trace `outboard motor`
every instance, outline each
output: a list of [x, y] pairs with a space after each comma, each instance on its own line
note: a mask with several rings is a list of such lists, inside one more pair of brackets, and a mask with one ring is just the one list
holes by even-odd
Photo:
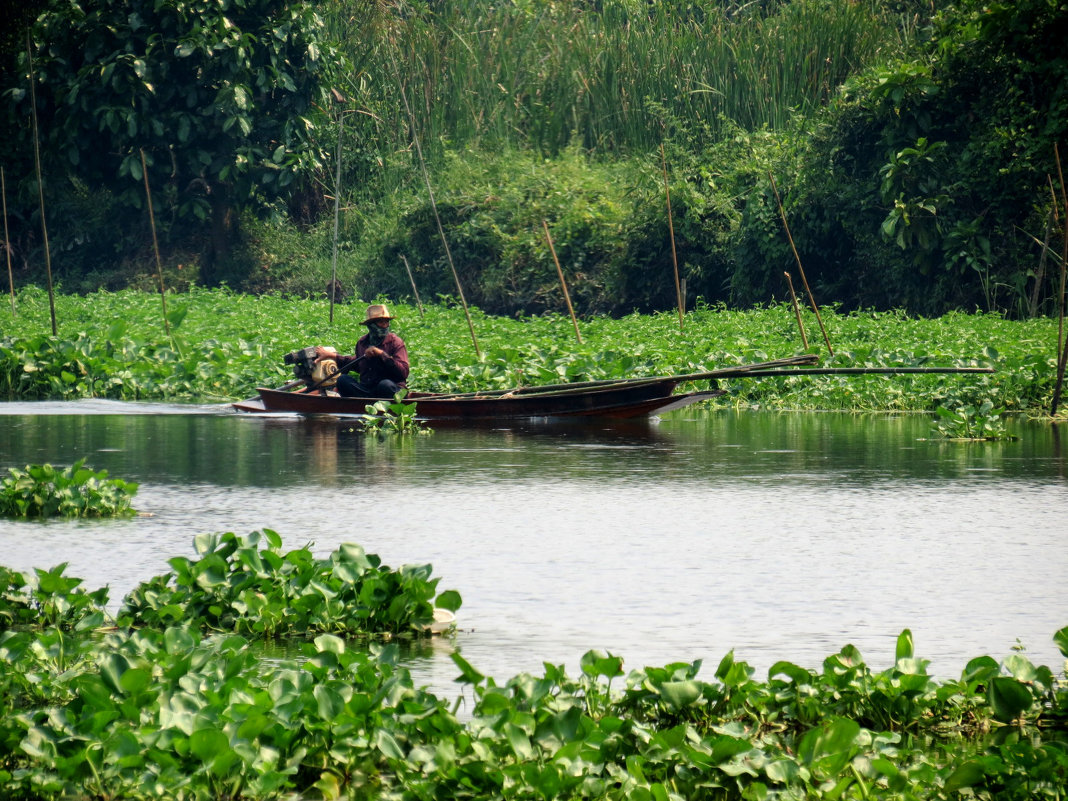
[[337, 362], [332, 359], [325, 359], [315, 362], [317, 350], [316, 346], [309, 346], [302, 349], [290, 352], [284, 355], [283, 360], [285, 364], [292, 365], [295, 378], [302, 380], [309, 386], [315, 386], [320, 389], [328, 389], [335, 386], [339, 372]]

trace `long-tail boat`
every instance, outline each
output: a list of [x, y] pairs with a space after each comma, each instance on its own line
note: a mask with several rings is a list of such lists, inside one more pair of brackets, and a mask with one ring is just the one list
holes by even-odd
[[[989, 368], [813, 368], [819, 358], [813, 354], [688, 374], [615, 380], [611, 379], [496, 390], [454, 393], [408, 392], [403, 399], [404, 404], [414, 404], [416, 417], [427, 420], [472, 421], [541, 418], [584, 417], [634, 418], [664, 413], [724, 394], [721, 388], [675, 392], [680, 385], [699, 381], [749, 377], [753, 378], [789, 375], [856, 374], [871, 373], [992, 372]], [[381, 399], [365, 397], [343, 397], [302, 380], [277, 389], [257, 388], [258, 396], [232, 404], [237, 411], [257, 413], [292, 413], [308, 415], [365, 416], [370, 406]]]

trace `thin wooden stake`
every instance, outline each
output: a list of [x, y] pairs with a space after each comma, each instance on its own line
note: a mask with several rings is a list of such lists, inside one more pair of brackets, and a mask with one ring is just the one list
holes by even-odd
[[16, 307], [11, 259], [11, 251], [8, 228], [6, 198], [6, 180], [4, 169], [0, 166], [0, 195], [2, 199], [4, 223], [4, 243], [9, 281], [11, 305], [12, 316], [16, 317]]
[[774, 178], [770, 170], [768, 174], [787, 237], [799, 269], [802, 280], [811, 305], [821, 329], [829, 354], [833, 356], [833, 350], [813, 295], [807, 281], [800, 258], [791, 234]]
[[46, 222], [40, 152], [35, 86], [35, 78], [33, 66], [31, 42], [27, 33], [27, 48], [30, 78], [31, 100], [36, 178], [37, 180], [46, 268], [52, 331], [53, 336], [57, 335], [57, 328], [49, 242]]
[[421, 318], [425, 317], [423, 308], [413, 275], [406, 257], [402, 253], [401, 258], [405, 266], [413, 291], [420, 314]]
[[807, 352], [809, 346], [806, 333], [800, 313], [799, 306], [796, 296], [791, 277], [789, 273], [784, 271], [784, 275], [788, 284], [790, 294], [795, 315], [799, 328], [804, 348]]
[[572, 306], [563, 272], [556, 253], [547, 223], [543, 219], [543, 227], [546, 237], [557, 271], [563, 294], [574, 328], [577, 340], [581, 345], [583, 343], [576, 317]]
[[667, 171], [663, 143], [661, 143], [660, 148], [668, 219], [674, 275], [674, 279], [677, 301], [680, 331], [683, 327], [685, 310], [683, 297], [680, 286], [680, 281], [673, 224], [673, 220]]
[[154, 217], [154, 212], [145, 157], [142, 147], [140, 154], [147, 201], [147, 205], [158, 277], [161, 296], [162, 310], [166, 335], [170, 339], [170, 334], [161, 261]]
[[1051, 197], [1051, 207], [1047, 219], [1044, 241], [1039, 243], [1036, 237], [1032, 237], [1042, 248], [1037, 272], [1029, 306], [1029, 314], [1033, 319], [1037, 314], [1042, 285], [1045, 279], [1045, 268], [1050, 250], [1049, 245], [1054, 226], [1059, 220], [1057, 199], [1051, 176], [1047, 173], [1047, 181]]
[[[1061, 266], [1061, 277], [1059, 293], [1058, 359], [1057, 373], [1050, 415], [1055, 418], [1058, 408], [1068, 356], [1068, 343], [1064, 339], [1064, 333], [1066, 278], [1068, 255], [1068, 213], [1065, 213], [1064, 237]], [[1068, 210], [1068, 192], [1066, 192], [1062, 167], [1057, 144], [1054, 143], [1054, 152], [1062, 195], [1062, 204]]]
[[397, 80], [403, 103], [409, 119], [413, 141], [415, 145], [422, 173], [428, 190], [428, 194], [440, 239], [441, 239], [467, 321], [477, 359], [481, 360], [481, 354], [469, 310], [458, 274], [444, 233], [421, 147], [413, 113], [409, 104], [401, 76], [396, 66], [396, 62], [391, 47], [389, 53]]
[[332, 277], [330, 282], [329, 315], [329, 322], [332, 326], [334, 316], [334, 309], [337, 284], [337, 255], [339, 228], [339, 209], [341, 189], [342, 144], [344, 115], [344, 109], [342, 109], [339, 118], [338, 138], [336, 154], [336, 174], [334, 191], [335, 195], [332, 260]]
[[1052, 207], [1048, 214], [1045, 228], [1044, 241], [1038, 243], [1042, 246], [1034, 284], [1028, 306], [1028, 313], [1031, 318], [1036, 317], [1042, 285], [1045, 279], [1046, 266], [1050, 250], [1049, 246], [1053, 231], [1056, 214]]

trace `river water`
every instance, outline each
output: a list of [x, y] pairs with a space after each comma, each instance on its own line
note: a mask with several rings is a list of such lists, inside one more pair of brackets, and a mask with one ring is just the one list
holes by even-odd
[[758, 679], [779, 659], [818, 669], [825, 657], [852, 643], [875, 671], [892, 666], [897, 635], [907, 627], [935, 676], [956, 677], [970, 658], [986, 654], [1002, 660], [1016, 649], [1059, 673], [1064, 664], [1051, 636], [1068, 622], [1068, 450], [1056, 426], [1012, 420], [1013, 442], [928, 441], [929, 418], [919, 415], [869, 415], [682, 410], [650, 423], [533, 423], [471, 429], [438, 427], [431, 436], [378, 438], [357, 432], [342, 420], [241, 415], [221, 408], [94, 402], [0, 404], [0, 468], [47, 462], [64, 466], [84, 457], [88, 466], [141, 485], [133, 504], [146, 517], [101, 521], [0, 521], [0, 564], [20, 570], [68, 563], [67, 574], [82, 577], [90, 590], [108, 584], [112, 607], [137, 583], [166, 572], [171, 556], [194, 556], [191, 539], [200, 532], [275, 529], [289, 551], [309, 543], [322, 557], [344, 542], [358, 542], [389, 565], [432, 563], [441, 589], [457, 589], [463, 597], [458, 633], [411, 654], [407, 661], [417, 682], [444, 694], [455, 693], [452, 648], [499, 683], [521, 672], [541, 673], [543, 662], [565, 665], [574, 674], [585, 651], [596, 648], [623, 656], [626, 669], [701, 659], [706, 680], [728, 651], [755, 667]]

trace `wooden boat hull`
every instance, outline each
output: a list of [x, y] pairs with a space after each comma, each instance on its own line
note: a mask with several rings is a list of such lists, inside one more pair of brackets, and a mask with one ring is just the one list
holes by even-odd
[[[701, 400], [722, 395], [720, 390], [674, 394], [677, 380], [651, 380], [600, 387], [540, 392], [534, 390], [526, 392], [449, 395], [411, 392], [404, 402], [416, 404], [416, 417], [427, 420], [497, 420], [551, 417], [597, 417], [626, 418], [645, 417], [681, 408]], [[357, 416], [367, 414], [367, 406], [376, 402], [375, 398], [355, 398], [258, 388], [258, 398], [233, 404], [236, 410], [257, 413], [293, 413], [311, 415]]]
[[[811, 368], [819, 359], [813, 353], [769, 361], [672, 376], [615, 380], [598, 380], [502, 390], [448, 394], [410, 392], [404, 402], [416, 404], [416, 416], [421, 419], [459, 422], [527, 419], [600, 417], [625, 419], [647, 417], [681, 408], [701, 400], [721, 396], [726, 391], [717, 389], [675, 394], [676, 387], [681, 383], [727, 379], [796, 376], [931, 373], [991, 373], [993, 368], [973, 367], [947, 367]], [[365, 416], [368, 406], [376, 402], [375, 398], [348, 398], [294, 389], [299, 381], [278, 389], [258, 388], [259, 397], [232, 404], [239, 411], [255, 413], [293, 413], [309, 415]]]

